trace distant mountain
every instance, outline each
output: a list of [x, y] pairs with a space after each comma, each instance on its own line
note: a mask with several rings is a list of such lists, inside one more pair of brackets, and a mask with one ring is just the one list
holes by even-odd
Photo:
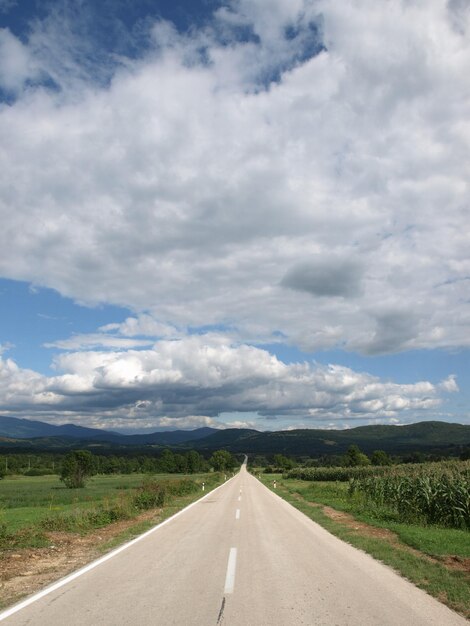
[[36, 421], [4, 416], [0, 416], [0, 437], [15, 438], [13, 439], [53, 438], [85, 440], [97, 440], [122, 445], [155, 445], [172, 446], [206, 437], [218, 432], [217, 429], [206, 427], [188, 431], [182, 430], [157, 432], [145, 434], [127, 435], [110, 431], [83, 427], [72, 424], [67, 424], [58, 426]]
[[100, 439], [128, 445], [149, 445], [156, 444], [166, 446], [178, 445], [186, 442], [190, 443], [196, 440], [210, 436], [214, 433], [220, 432], [218, 430], [208, 427], [204, 427], [189, 431], [185, 430], [167, 431], [144, 434], [126, 435], [113, 433], [110, 439], [108, 436], [98, 437]]
[[331, 454], [342, 454], [354, 443], [368, 454], [379, 448], [393, 454], [402, 454], [417, 451], [456, 451], [470, 444], [470, 426], [433, 421], [417, 423], [405, 426], [363, 426], [342, 430], [301, 429], [288, 431], [262, 432], [250, 429], [223, 429], [201, 428], [190, 431], [179, 430], [130, 435], [70, 425], [56, 426], [36, 421], [0, 416], [0, 446], [9, 448], [62, 449], [82, 447], [97, 450], [132, 448], [160, 447], [167, 446], [184, 450], [192, 448], [205, 452], [221, 449], [237, 452], [266, 455], [278, 453], [289, 455], [302, 455], [314, 457]]
[[302, 429], [288, 431], [262, 432], [239, 429], [230, 429], [218, 432], [194, 443], [194, 447], [201, 450], [223, 447], [233, 452], [239, 452], [265, 454], [281, 453], [289, 455], [306, 455], [314, 457], [325, 454], [343, 454], [351, 444], [357, 444], [365, 453], [370, 453], [377, 449], [382, 449], [390, 453], [402, 453], [416, 451], [443, 450], [447, 448], [470, 445], [470, 426], [433, 421], [413, 424], [405, 426], [362, 426], [351, 429], [337, 430]]
[[225, 448], [229, 450], [237, 449], [238, 452], [245, 447], [250, 448], [254, 446], [256, 448], [259, 442], [264, 441], [264, 436], [272, 433], [262, 433], [258, 431], [250, 429], [241, 429], [234, 428], [230, 429], [218, 430], [207, 437], [201, 438], [191, 444], [198, 449], [218, 449]]
[[17, 418], [5, 416], [0, 416], [0, 437], [9, 437], [21, 439], [23, 438], [46, 437], [69, 437], [81, 439], [92, 438], [117, 434], [98, 429], [88, 428], [79, 426], [72, 424], [67, 424], [58, 426], [38, 421]]

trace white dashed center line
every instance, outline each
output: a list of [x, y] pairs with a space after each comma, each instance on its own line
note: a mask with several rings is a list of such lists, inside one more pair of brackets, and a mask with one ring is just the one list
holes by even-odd
[[237, 548], [233, 547], [230, 550], [227, 568], [224, 591], [225, 594], [233, 593], [235, 581], [236, 564], [237, 556]]

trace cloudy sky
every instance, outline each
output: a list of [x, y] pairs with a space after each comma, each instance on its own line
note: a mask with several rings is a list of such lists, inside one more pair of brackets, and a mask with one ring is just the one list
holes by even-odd
[[464, 0], [91, 0], [0, 0], [0, 414], [132, 431], [235, 425], [267, 430], [300, 427], [344, 428], [371, 423], [399, 424], [436, 419], [470, 424], [470, 5]]

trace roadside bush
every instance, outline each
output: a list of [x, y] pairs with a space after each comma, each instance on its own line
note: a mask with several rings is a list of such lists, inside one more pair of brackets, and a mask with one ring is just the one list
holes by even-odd
[[181, 496], [188, 495], [196, 491], [201, 488], [196, 482], [189, 479], [183, 479], [179, 480], [153, 481], [146, 481], [133, 497], [133, 507], [140, 509], [145, 510], [164, 506], [171, 496]]
[[16, 549], [26, 547], [42, 547], [48, 544], [48, 541], [41, 529], [39, 529], [32, 527], [27, 527], [12, 533], [8, 532], [6, 524], [2, 523], [0, 525], [0, 549], [4, 550], [9, 549]]
[[83, 532], [92, 528], [99, 528], [120, 520], [129, 519], [132, 515], [130, 508], [127, 502], [121, 501], [105, 506], [101, 506], [90, 509], [79, 510], [69, 513], [49, 516], [40, 521], [40, 527], [44, 530], [48, 531], [71, 532]]
[[133, 499], [133, 504], [135, 508], [142, 510], [147, 510], [152, 508], [156, 508], [163, 507], [165, 503], [166, 496], [166, 492], [164, 488], [153, 489], [149, 489], [141, 488], [138, 492]]
[[4, 522], [0, 523], [0, 547], [3, 547], [3, 544], [7, 541], [9, 534], [8, 536], [7, 528], [6, 524]]
[[40, 523], [40, 527], [45, 531], [83, 532], [90, 529], [105, 526], [114, 522], [132, 517], [136, 510], [141, 511], [163, 507], [168, 501], [171, 496], [183, 496], [194, 492], [201, 487], [195, 482], [188, 479], [180, 480], [154, 481], [146, 481], [140, 488], [121, 497], [119, 501], [113, 501], [106, 504], [88, 509], [81, 509], [68, 513], [51, 515], [43, 519]]

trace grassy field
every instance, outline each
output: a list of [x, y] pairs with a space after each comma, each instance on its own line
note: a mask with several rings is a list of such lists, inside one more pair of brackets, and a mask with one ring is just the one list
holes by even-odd
[[34, 523], [56, 512], [64, 512], [76, 509], [80, 507], [91, 507], [104, 501], [104, 499], [118, 496], [120, 491], [135, 488], [144, 482], [145, 476], [132, 474], [123, 476], [94, 476], [84, 489], [67, 489], [56, 475], [32, 477], [22, 476], [7, 477], [0, 482], [0, 523], [5, 522], [9, 531], [14, 531]]
[[349, 494], [349, 484], [344, 482], [314, 482], [292, 479], [283, 479], [282, 475], [259, 474], [260, 478], [271, 490], [276, 479], [276, 493], [285, 499], [312, 519], [340, 538], [370, 554], [395, 569], [415, 584], [469, 618], [470, 614], [470, 577], [469, 568], [470, 546], [470, 532], [462, 529], [447, 528], [435, 525], [423, 525], [399, 522], [379, 507], [371, 507], [364, 498]]
[[[118, 518], [118, 516], [129, 518], [146, 509], [159, 506], [173, 507], [175, 499], [182, 498], [183, 504], [202, 495], [202, 482], [208, 490], [220, 483], [223, 478], [218, 473], [194, 474], [186, 476], [176, 474], [154, 475], [133, 474], [123, 475], [98, 475], [90, 479], [85, 488], [79, 489], [67, 489], [56, 475], [32, 477], [20, 476], [8, 477], [0, 481], [0, 535], [4, 537], [4, 548], [12, 537], [23, 538], [23, 545], [31, 540], [33, 545], [37, 545], [38, 537], [42, 531], [55, 529], [68, 530], [67, 521], [71, 527], [74, 520], [79, 530], [85, 531], [88, 527], [96, 527]], [[164, 487], [166, 497], [162, 498], [160, 485]], [[35, 542], [30, 538], [36, 534]]]

